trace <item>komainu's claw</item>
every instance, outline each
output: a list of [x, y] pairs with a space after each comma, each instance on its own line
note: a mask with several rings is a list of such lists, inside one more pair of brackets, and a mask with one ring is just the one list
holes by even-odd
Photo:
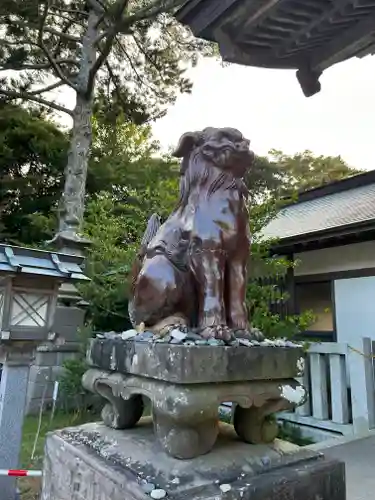
[[204, 328], [200, 333], [201, 336], [206, 339], [214, 338], [218, 340], [221, 340], [225, 342], [229, 342], [234, 339], [234, 335], [231, 329], [228, 327], [224, 325], [216, 325], [212, 326], [209, 326]]
[[236, 338], [239, 338], [251, 340], [261, 341], [265, 338], [263, 334], [260, 330], [256, 328], [250, 327], [249, 329], [243, 330], [245, 329], [237, 330], [234, 333]]

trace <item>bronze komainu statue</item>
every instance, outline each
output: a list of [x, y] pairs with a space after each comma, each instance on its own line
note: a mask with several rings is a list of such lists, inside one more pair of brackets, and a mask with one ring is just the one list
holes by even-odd
[[230, 128], [207, 128], [200, 132], [187, 133], [182, 136], [174, 156], [182, 158], [180, 171], [181, 177], [179, 201], [174, 211], [162, 226], [156, 213], [150, 219], [133, 269], [132, 298], [129, 309], [132, 320], [135, 325], [143, 323], [156, 332], [158, 323], [175, 323], [177, 318], [190, 327], [196, 327], [204, 338], [214, 337], [228, 341], [234, 336], [251, 337], [245, 301], [247, 266], [250, 250], [250, 236], [246, 204], [247, 192], [243, 177], [254, 161], [254, 155], [249, 148], [250, 143], [238, 130]]

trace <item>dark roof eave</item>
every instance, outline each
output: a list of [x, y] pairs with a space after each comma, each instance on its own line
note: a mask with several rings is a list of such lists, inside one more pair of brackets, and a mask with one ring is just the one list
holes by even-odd
[[317, 248], [322, 248], [332, 246], [332, 240], [336, 240], [336, 244], [346, 244], [342, 242], [348, 240], [354, 236], [360, 239], [361, 235], [363, 236], [368, 233], [375, 232], [375, 219], [347, 224], [343, 226], [317, 231], [311, 233], [294, 236], [286, 238], [280, 239], [273, 245], [271, 249], [273, 253], [292, 253], [297, 251], [304, 247], [304, 250], [307, 251], [313, 247]]

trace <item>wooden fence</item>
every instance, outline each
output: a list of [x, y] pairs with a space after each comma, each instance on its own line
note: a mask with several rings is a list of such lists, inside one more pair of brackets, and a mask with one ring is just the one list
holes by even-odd
[[344, 343], [321, 343], [311, 345], [308, 351], [304, 376], [302, 382], [308, 390], [309, 396], [307, 403], [292, 412], [284, 412], [279, 415], [281, 420], [292, 422], [303, 426], [340, 434], [360, 434], [375, 427], [375, 393], [372, 348], [372, 341], [368, 338], [364, 338], [355, 345]]

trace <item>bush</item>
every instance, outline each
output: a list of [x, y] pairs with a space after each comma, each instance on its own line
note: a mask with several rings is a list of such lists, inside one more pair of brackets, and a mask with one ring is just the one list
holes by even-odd
[[92, 329], [90, 325], [79, 330], [80, 348], [76, 358], [66, 360], [63, 364], [64, 371], [59, 380], [60, 386], [60, 396], [61, 394], [60, 404], [65, 411], [76, 410], [80, 413], [91, 411], [98, 411], [100, 404], [100, 398], [85, 390], [82, 385], [82, 378], [85, 372], [88, 368], [86, 361], [86, 352], [90, 338], [92, 337]]
[[288, 271], [297, 266], [299, 262], [292, 262], [284, 256], [273, 255], [272, 248], [277, 241], [270, 239], [266, 239], [263, 234], [263, 229], [276, 215], [278, 210], [282, 207], [283, 201], [270, 199], [250, 207], [250, 226], [252, 237], [251, 255], [249, 265], [249, 273], [250, 277], [247, 288], [246, 300], [253, 327], [260, 329], [268, 338], [286, 338], [293, 339], [307, 329], [314, 319], [312, 312], [306, 310], [300, 314], [288, 314], [288, 301], [290, 297], [285, 287]]

